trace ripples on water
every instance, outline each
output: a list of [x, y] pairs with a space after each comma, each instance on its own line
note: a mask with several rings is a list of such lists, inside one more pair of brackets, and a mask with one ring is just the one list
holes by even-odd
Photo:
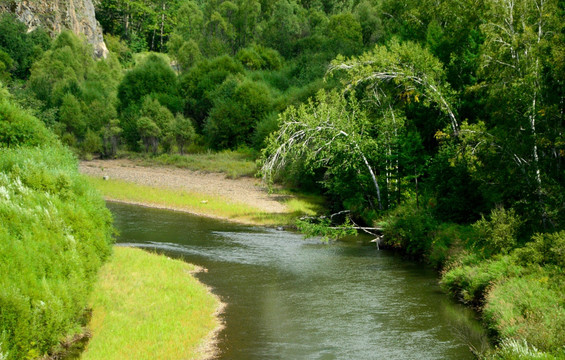
[[317, 240], [304, 240], [300, 235], [288, 232], [237, 225], [174, 212], [110, 203], [120, 235], [119, 243], [157, 250], [207, 268], [210, 272], [197, 275], [228, 304], [224, 316], [226, 328], [220, 335], [221, 359], [473, 359], [464, 341], [455, 335], [453, 324], [474, 328], [478, 327], [469, 311], [451, 302], [439, 291], [436, 273], [421, 265], [408, 262], [386, 251], [377, 251], [371, 244], [357, 242], [325, 244]]

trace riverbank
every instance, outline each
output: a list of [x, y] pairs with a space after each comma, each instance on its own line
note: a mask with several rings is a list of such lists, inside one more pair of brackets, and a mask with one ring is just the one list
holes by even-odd
[[563, 270], [565, 266], [565, 231], [533, 234], [527, 243], [518, 242], [518, 229], [520, 222], [514, 211], [499, 208], [492, 211], [490, 215], [470, 225], [443, 223], [435, 219], [430, 209], [409, 203], [396, 208], [382, 221], [386, 245], [399, 249], [411, 257], [424, 260], [441, 270], [440, 284], [444, 291], [456, 299], [478, 311], [495, 347], [473, 348], [479, 359], [500, 360], [528, 359], [565, 360], [565, 278]]
[[217, 333], [222, 327], [218, 317], [223, 308], [221, 301], [191, 275], [200, 269], [196, 266], [164, 256], [152, 254], [139, 249], [116, 247], [111, 260], [102, 267], [91, 301], [93, 312], [89, 327], [93, 336], [81, 358], [87, 360], [138, 359], [206, 359], [212, 357], [216, 350], [215, 342]]
[[314, 215], [323, 209], [323, 200], [317, 196], [294, 194], [277, 189], [272, 194], [262, 185], [258, 179], [246, 177], [231, 179], [220, 173], [206, 173], [172, 167], [154, 166], [150, 167], [142, 166], [139, 161], [121, 159], [119, 160], [104, 160], [84, 161], [80, 163], [80, 171], [89, 177], [91, 184], [101, 192], [106, 200], [186, 212], [250, 225], [281, 226], [294, 225], [295, 219], [303, 215]]

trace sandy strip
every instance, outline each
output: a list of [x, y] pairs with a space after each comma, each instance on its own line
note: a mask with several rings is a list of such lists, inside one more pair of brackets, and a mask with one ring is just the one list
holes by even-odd
[[[250, 178], [228, 179], [224, 174], [195, 172], [190, 170], [171, 167], [144, 167], [133, 161], [124, 159], [117, 160], [103, 160], [81, 161], [79, 168], [81, 173], [92, 176], [99, 177], [107, 176], [111, 179], [117, 179], [142, 185], [185, 190], [185, 191], [222, 197], [228, 201], [246, 204], [267, 213], [287, 213], [287, 208], [282, 201], [286, 197], [279, 195], [270, 195], [258, 179]], [[137, 204], [139, 205], [154, 206], [151, 204]]]

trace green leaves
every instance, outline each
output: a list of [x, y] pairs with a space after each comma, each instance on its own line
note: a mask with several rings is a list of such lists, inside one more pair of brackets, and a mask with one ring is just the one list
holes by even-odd
[[445, 81], [445, 76], [441, 62], [434, 57], [429, 51], [414, 43], [408, 42], [401, 43], [394, 41], [387, 46], [376, 46], [375, 49], [358, 57], [347, 60], [342, 57], [335, 58], [330, 67], [328, 73], [333, 75], [341, 71], [345, 73], [343, 80], [346, 85], [350, 88], [360, 87], [371, 94], [376, 102], [386, 101], [386, 97], [403, 96], [412, 96], [415, 102], [423, 101], [427, 105], [433, 104], [439, 107], [444, 114], [448, 116], [454, 135], [459, 133], [459, 124], [454, 110], [451, 104], [452, 92], [449, 86]]
[[[297, 108], [290, 106], [280, 117], [280, 130], [272, 135], [267, 142], [267, 146], [264, 152], [264, 160], [262, 171], [264, 178], [269, 181], [290, 162], [303, 161], [306, 169], [313, 172], [319, 169], [324, 169], [328, 175], [322, 183], [327, 187], [331, 189], [345, 184], [356, 193], [367, 187], [373, 188], [376, 193], [378, 204], [381, 209], [380, 189], [373, 168], [366, 154], [374, 150], [376, 144], [373, 138], [369, 136], [371, 124], [368, 120], [366, 115], [361, 109], [354, 95], [347, 98], [335, 91], [329, 92], [320, 91], [315, 98]], [[371, 190], [367, 195], [374, 194]], [[361, 172], [366, 177], [360, 176]]]

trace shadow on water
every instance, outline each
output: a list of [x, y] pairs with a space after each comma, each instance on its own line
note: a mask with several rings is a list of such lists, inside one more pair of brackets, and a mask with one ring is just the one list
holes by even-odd
[[199, 274], [199, 279], [211, 287], [228, 305], [223, 316], [226, 326], [220, 335], [220, 359], [473, 359], [467, 341], [480, 348], [480, 327], [474, 318], [473, 312], [449, 300], [438, 288], [436, 272], [420, 264], [405, 261], [393, 253], [375, 250], [374, 245], [356, 241], [325, 244], [315, 239], [305, 240], [297, 233], [245, 226], [169, 211], [118, 204], [108, 204], [115, 217], [115, 224], [120, 233], [119, 243], [150, 249], [208, 268], [208, 272]]

